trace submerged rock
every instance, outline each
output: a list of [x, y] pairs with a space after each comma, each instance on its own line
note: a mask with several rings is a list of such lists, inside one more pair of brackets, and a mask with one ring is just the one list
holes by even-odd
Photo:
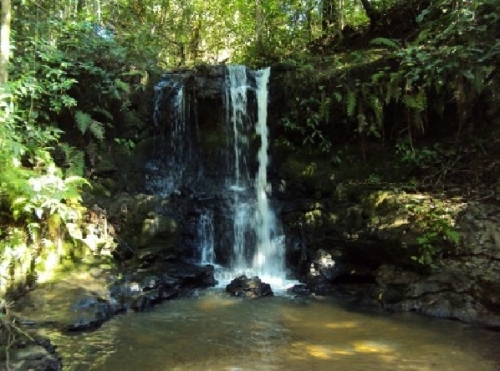
[[292, 287], [293, 288], [288, 289], [288, 292], [294, 294], [298, 296], [308, 296], [312, 294], [310, 289], [304, 284], [297, 284]]
[[251, 278], [247, 278], [244, 274], [242, 276], [235, 278], [230, 284], [226, 286], [226, 291], [230, 293], [231, 295], [241, 297], [252, 297], [250, 298], [273, 296], [274, 294], [269, 284], [262, 282], [259, 277], [256, 276]]
[[14, 370], [52, 371], [58, 371], [62, 369], [62, 363], [60, 357], [56, 352], [55, 348], [48, 339], [39, 337], [34, 339], [26, 340], [18, 340], [13, 343], [9, 351], [9, 369]]
[[41, 286], [35, 291], [29, 293], [17, 303], [16, 315], [20, 322], [32, 328], [48, 327], [60, 329], [64, 331], [82, 331], [95, 329], [117, 314], [128, 310], [139, 311], [144, 311], [163, 301], [184, 295], [188, 295], [195, 289], [213, 286], [217, 283], [213, 275], [215, 269], [211, 266], [200, 266], [184, 263], [159, 262], [146, 269], [136, 270], [132, 268], [128, 271], [117, 272], [113, 271], [101, 272], [99, 278], [88, 275], [69, 274], [64, 279], [52, 284]]

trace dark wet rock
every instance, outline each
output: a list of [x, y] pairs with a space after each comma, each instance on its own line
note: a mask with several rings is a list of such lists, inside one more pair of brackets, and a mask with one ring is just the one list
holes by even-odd
[[406, 271], [400, 267], [389, 265], [384, 265], [377, 270], [377, 284], [371, 294], [372, 302], [376, 302], [384, 309], [397, 312], [411, 311], [435, 317], [458, 319], [466, 322], [491, 326], [497, 326], [500, 321], [500, 317], [494, 304], [498, 295], [495, 289], [486, 294], [483, 284], [480, 280], [496, 271], [500, 272], [500, 267], [495, 269], [495, 262], [489, 262], [489, 271], [481, 260], [477, 258], [462, 259], [455, 258], [446, 260], [440, 270], [426, 277], [410, 271]]
[[109, 291], [110, 298], [115, 300], [119, 305], [126, 309], [130, 309], [138, 311], [143, 311], [160, 302], [177, 297], [190, 290], [198, 288], [205, 288], [217, 285], [217, 281], [213, 278], [214, 271], [212, 266], [200, 266], [184, 263], [175, 264], [166, 262], [159, 262], [153, 267], [149, 269], [133, 272], [124, 276], [124, 278], [118, 280], [111, 285]]
[[10, 357], [9, 368], [12, 370], [20, 370], [25, 371], [29, 370], [40, 371], [58, 371], [62, 369], [62, 365], [61, 360], [54, 347], [47, 338], [36, 337], [33, 339], [16, 340], [9, 350], [9, 359]]
[[[433, 201], [428, 195], [371, 189], [367, 186], [347, 185], [337, 189], [337, 193], [322, 198], [312, 197], [320, 187], [319, 179], [314, 178], [306, 185], [295, 170], [303, 164], [289, 158], [282, 165], [281, 172], [282, 182], [297, 188], [294, 183], [301, 182], [304, 189], [302, 194], [291, 197], [288, 190], [279, 194], [282, 202], [281, 215], [291, 250], [288, 263], [300, 267], [300, 278], [311, 292], [318, 295], [349, 296], [362, 305], [394, 311], [411, 311], [431, 316], [454, 319], [495, 328], [500, 324], [500, 209], [499, 205], [448, 201], [445, 206], [451, 222], [460, 233], [462, 238], [458, 246], [452, 247], [443, 239], [444, 257], [436, 260], [434, 269], [417, 265], [411, 257], [420, 254], [418, 240], [425, 232], [405, 205], [414, 204], [432, 209]], [[307, 245], [306, 253], [302, 248]]]
[[92, 295], [86, 295], [81, 297], [71, 306], [70, 310], [73, 314], [73, 319], [65, 326], [65, 330], [72, 331], [78, 331], [98, 328], [104, 321], [108, 320], [111, 316], [124, 309], [119, 305], [112, 305], [113, 300], [107, 300], [98, 296]]
[[217, 282], [214, 277], [214, 267], [210, 265], [201, 266], [193, 264], [184, 263], [180, 264], [175, 264], [161, 263], [159, 266], [163, 273], [174, 279], [180, 281], [182, 288], [188, 288], [192, 289], [201, 288], [206, 288], [215, 286]]
[[307, 296], [311, 295], [311, 290], [304, 284], [296, 284], [298, 285], [294, 285], [292, 288], [288, 289], [288, 292], [294, 294], [298, 296]]
[[248, 278], [244, 275], [243, 275], [232, 280], [230, 284], [226, 286], [226, 291], [230, 293], [231, 295], [239, 297], [248, 297], [252, 298], [273, 296], [274, 294], [269, 284], [263, 282], [257, 277]]
[[10, 366], [12, 370], [26, 370], [49, 371], [57, 371], [62, 369], [62, 364], [59, 358], [51, 354], [41, 346], [37, 345], [30, 345], [23, 349], [20, 349], [14, 352]]
[[41, 286], [18, 301], [15, 313], [20, 323], [28, 325], [34, 329], [42, 327], [56, 328], [65, 331], [83, 331], [96, 329], [116, 314], [129, 310], [144, 311], [165, 300], [169, 300], [182, 295], [188, 295], [195, 289], [214, 286], [217, 282], [214, 278], [214, 268], [210, 266], [200, 266], [184, 263], [177, 264], [161, 261], [144, 270], [131, 267], [120, 272], [100, 270], [100, 277], [95, 277], [89, 273], [93, 269], [88, 269], [88, 273], [83, 278], [77, 274], [73, 276], [69, 275], [59, 282]]
[[332, 283], [319, 273], [312, 268], [311, 269], [312, 272], [308, 275], [307, 282], [307, 286], [309, 290], [313, 293], [317, 295], [328, 295], [332, 293], [333, 287]]

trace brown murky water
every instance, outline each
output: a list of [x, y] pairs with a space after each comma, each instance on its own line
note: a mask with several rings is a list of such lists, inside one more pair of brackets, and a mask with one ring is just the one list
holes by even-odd
[[205, 291], [198, 296], [170, 301], [146, 313], [122, 315], [108, 322], [96, 332], [69, 336], [49, 334], [62, 355], [67, 370], [286, 370], [500, 370], [500, 333], [476, 329], [462, 323], [407, 314], [367, 313], [348, 308], [343, 303], [329, 298], [295, 299], [288, 297], [279, 297], [249, 300], [228, 297], [220, 290]]

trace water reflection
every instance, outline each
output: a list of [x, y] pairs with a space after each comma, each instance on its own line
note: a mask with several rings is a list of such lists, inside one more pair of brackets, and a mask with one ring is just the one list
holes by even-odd
[[288, 297], [278, 297], [255, 300], [245, 300], [227, 297], [223, 292], [214, 290], [206, 292], [197, 297], [181, 299], [168, 302], [147, 313], [125, 315], [114, 319], [95, 332], [72, 336], [50, 335], [64, 357], [64, 362], [69, 370], [303, 370], [308, 369], [331, 370], [498, 370], [500, 356], [496, 352], [500, 343], [500, 334], [472, 328], [461, 323], [434, 319], [414, 315], [362, 313], [331, 299], [296, 300]]

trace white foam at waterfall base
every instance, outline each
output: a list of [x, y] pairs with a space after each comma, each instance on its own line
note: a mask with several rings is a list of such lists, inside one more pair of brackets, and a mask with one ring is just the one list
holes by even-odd
[[[249, 278], [256, 276], [254, 269], [249, 269], [240, 271], [236, 271], [225, 268], [219, 265], [214, 265], [215, 271], [215, 278], [218, 282], [215, 287], [221, 289], [225, 289], [228, 284], [233, 280], [239, 276], [244, 275]], [[259, 279], [264, 283], [266, 283], [270, 285], [273, 291], [276, 296], [287, 295], [287, 290], [297, 284], [298, 284], [298, 280], [287, 279], [279, 276], [273, 275], [258, 275]]]

